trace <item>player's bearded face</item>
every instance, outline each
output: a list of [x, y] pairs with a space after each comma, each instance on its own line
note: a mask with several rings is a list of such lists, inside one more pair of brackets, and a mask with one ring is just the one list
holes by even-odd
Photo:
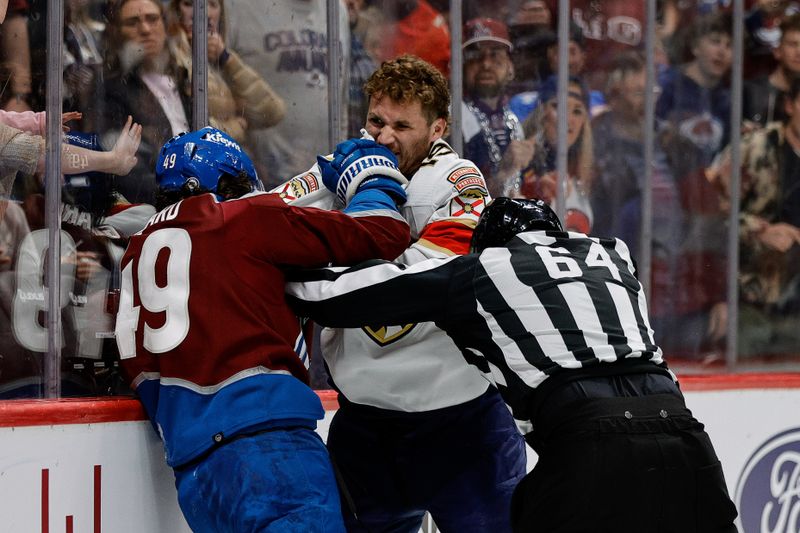
[[367, 119], [366, 129], [378, 143], [385, 145], [397, 156], [400, 170], [406, 177], [411, 177], [428, 153], [432, 142], [444, 134], [445, 119], [437, 119], [430, 123], [422, 110], [420, 102], [399, 103], [386, 96], [378, 94], [371, 97]]

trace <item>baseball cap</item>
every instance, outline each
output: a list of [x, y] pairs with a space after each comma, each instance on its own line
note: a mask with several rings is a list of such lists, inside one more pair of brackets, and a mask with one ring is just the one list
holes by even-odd
[[496, 42], [505, 45], [511, 50], [513, 49], [508, 30], [505, 24], [497, 20], [489, 18], [475, 18], [470, 20], [465, 24], [463, 32], [463, 41], [462, 48], [465, 48], [475, 43], [487, 41]]

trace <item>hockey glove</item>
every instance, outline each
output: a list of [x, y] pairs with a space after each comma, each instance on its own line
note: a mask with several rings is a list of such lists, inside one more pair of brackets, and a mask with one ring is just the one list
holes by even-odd
[[396, 181], [401, 185], [407, 184], [407, 180], [398, 169], [396, 156], [386, 147], [368, 139], [350, 139], [337, 145], [336, 149], [330, 157], [317, 156], [317, 161], [321, 172], [324, 185], [336, 195], [342, 203], [346, 205], [364, 180], [371, 176], [381, 176]]

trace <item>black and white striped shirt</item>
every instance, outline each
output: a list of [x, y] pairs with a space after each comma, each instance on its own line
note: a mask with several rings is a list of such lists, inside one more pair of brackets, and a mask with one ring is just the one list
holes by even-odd
[[324, 326], [349, 327], [376, 324], [400, 324], [415, 321], [433, 321], [451, 336], [469, 362], [477, 365], [502, 393], [517, 418], [530, 419], [530, 405], [535, 391], [548, 377], [565, 370], [580, 370], [606, 363], [635, 359], [664, 367], [661, 350], [654, 342], [644, 295], [626, 244], [618, 239], [599, 239], [576, 233], [536, 231], [518, 234], [507, 247], [485, 249], [481, 254], [429, 260], [410, 266], [375, 261], [347, 269], [331, 268], [301, 273], [286, 285], [290, 303], [300, 315], [308, 316]]

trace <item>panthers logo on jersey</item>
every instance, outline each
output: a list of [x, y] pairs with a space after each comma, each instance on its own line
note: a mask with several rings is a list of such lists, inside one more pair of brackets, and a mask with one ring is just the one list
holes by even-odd
[[417, 324], [415, 323], [398, 326], [364, 327], [362, 329], [372, 341], [382, 347], [389, 345], [403, 338], [411, 332]]
[[479, 190], [468, 190], [453, 198], [450, 203], [450, 215], [454, 217], [461, 217], [466, 216], [479, 218], [485, 206], [486, 199], [486, 195]]
[[471, 167], [461, 167], [452, 172], [447, 179], [452, 184], [456, 191], [460, 194], [467, 190], [482, 193], [484, 196], [488, 194], [485, 181], [477, 168]]

